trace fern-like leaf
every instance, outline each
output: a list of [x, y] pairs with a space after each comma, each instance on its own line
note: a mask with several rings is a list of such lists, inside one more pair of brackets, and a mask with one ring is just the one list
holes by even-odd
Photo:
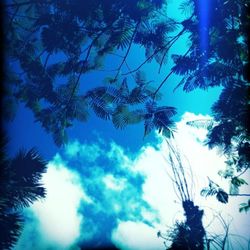
[[134, 111], [130, 111], [128, 108], [128, 106], [122, 105], [120, 106], [118, 106], [114, 113], [112, 117], [112, 121], [114, 125], [116, 128], [120, 128], [122, 129], [126, 127], [127, 125], [139, 123], [143, 118], [143, 116], [140, 111], [136, 110]]

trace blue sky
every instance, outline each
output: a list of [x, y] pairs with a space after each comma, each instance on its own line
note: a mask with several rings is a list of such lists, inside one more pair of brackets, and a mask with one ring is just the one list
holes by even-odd
[[[164, 248], [163, 241], [156, 236], [158, 231], [164, 232], [172, 227], [175, 220], [183, 220], [183, 213], [180, 201], [171, 180], [171, 172], [167, 157], [168, 148], [164, 139], [156, 134], [157, 143], [148, 143], [135, 153], [126, 149], [112, 140], [103, 140], [99, 135], [94, 142], [81, 143], [77, 140], [72, 140], [61, 152], [55, 155], [48, 165], [48, 172], [43, 176], [43, 181], [47, 189], [47, 196], [45, 200], [36, 202], [29, 208], [24, 211], [27, 221], [22, 235], [15, 250], [28, 249], [34, 249], [34, 246], [44, 246], [40, 249], [78, 249], [77, 244], [98, 243], [105, 245], [111, 243], [122, 249], [131, 250], [136, 249], [159, 250]], [[238, 243], [238, 249], [246, 249], [249, 225], [248, 214], [238, 212], [238, 206], [245, 198], [232, 198], [227, 205], [218, 203], [215, 198], [204, 198], [199, 195], [200, 191], [208, 182], [207, 175], [215, 181], [220, 183], [224, 189], [228, 191], [228, 183], [220, 178], [217, 173], [219, 169], [223, 169], [225, 158], [221, 156], [214, 150], [209, 150], [203, 143], [207, 130], [194, 128], [185, 124], [188, 120], [209, 118], [208, 116], [196, 115], [189, 113], [185, 113], [177, 124], [178, 133], [174, 136], [183, 156], [188, 156], [188, 161], [183, 158], [191, 194], [195, 204], [199, 205], [205, 212], [203, 223], [207, 230], [208, 234], [223, 234], [223, 225], [220, 216], [230, 225], [230, 233], [236, 235], [229, 239], [234, 248]]]
[[[143, 124], [129, 126], [123, 130], [118, 130], [114, 128], [111, 121], [104, 121], [97, 117], [93, 113], [87, 123], [75, 122], [74, 126], [68, 130], [70, 139], [75, 138], [82, 142], [95, 140], [95, 134], [97, 133], [105, 139], [111, 138], [122, 146], [127, 147], [134, 151], [138, 151], [144, 143], [154, 140], [154, 136], [150, 136], [143, 140]], [[9, 150], [12, 155], [21, 147], [26, 148], [36, 147], [43, 156], [50, 159], [58, 150], [50, 136], [41, 127], [39, 123], [34, 123], [34, 117], [30, 110], [26, 109], [24, 105], [20, 105], [15, 118], [14, 122], [7, 125], [7, 129], [11, 137], [11, 141], [9, 145]], [[163, 97], [160, 103], [165, 106], [173, 106], [177, 108], [178, 113], [173, 119], [177, 122], [185, 111], [197, 114], [211, 114], [211, 106], [218, 98], [221, 88], [211, 88], [206, 91], [198, 89], [186, 94], [180, 86], [174, 93], [173, 91], [180, 81], [181, 77], [173, 74], [164, 85], [161, 90]], [[146, 64], [142, 69], [145, 73], [148, 80], [151, 81], [153, 86], [158, 87], [161, 82], [170, 71], [171, 67], [174, 66], [170, 54], [182, 54], [186, 52], [188, 40], [187, 39], [187, 34], [176, 42], [174, 46], [170, 49], [167, 64], [162, 67], [160, 75], [158, 72], [159, 66], [154, 60], [150, 63]], [[112, 76], [116, 73], [109, 71], [117, 68], [119, 58], [112, 56], [105, 61], [104, 68], [105, 71], [93, 72], [82, 75], [80, 88], [82, 92], [86, 91], [96, 86], [100, 86], [103, 82], [103, 79], [108, 76]], [[144, 59], [144, 50], [138, 46], [133, 46], [129, 55], [127, 62], [131, 69], [136, 68]], [[186, 16], [179, 11], [179, 1], [170, 1], [166, 14], [180, 21]], [[122, 69], [121, 74], [129, 70], [124, 66]], [[133, 78], [128, 75], [128, 83]], [[50, 147], [44, 147], [44, 145], [50, 145]], [[123, 51], [118, 52], [123, 55]], [[60, 60], [60, 55], [57, 59]]]
[[[78, 249], [77, 244], [113, 244], [122, 249], [146, 249], [150, 250], [164, 249], [163, 242], [156, 237], [157, 231], [165, 231], [172, 226], [175, 219], [184, 219], [180, 201], [173, 188], [167, 162], [165, 158], [167, 151], [164, 141], [159, 135], [153, 134], [147, 138], [143, 139], [143, 124], [134, 125], [121, 130], [115, 129], [110, 121], [104, 121], [92, 115], [87, 123], [75, 123], [73, 127], [68, 130], [69, 136], [69, 144], [61, 148], [56, 147], [50, 135], [46, 134], [39, 123], [35, 123], [32, 113], [21, 104], [14, 121], [8, 125], [8, 132], [11, 138], [9, 146], [9, 151], [12, 155], [21, 148], [27, 148], [36, 147], [41, 154], [49, 161], [47, 173], [43, 177], [43, 181], [48, 193], [46, 199], [35, 203], [24, 212], [27, 223], [15, 250], [28, 249], [49, 249], [53, 250], [62, 249]], [[190, 93], [184, 93], [181, 88], [172, 91], [181, 79], [173, 75], [165, 84], [161, 91], [164, 97], [161, 103], [168, 106], [173, 106], [177, 108], [178, 113], [174, 118], [177, 123], [176, 141], [188, 158], [192, 168], [194, 181], [191, 186], [194, 201], [206, 210], [204, 222], [210, 231], [219, 233], [223, 232], [218, 214], [222, 213], [226, 221], [232, 221], [232, 233], [240, 234], [246, 237], [249, 224], [246, 219], [246, 214], [238, 214], [238, 204], [244, 200], [236, 197], [229, 205], [219, 204], [214, 200], [201, 198], [199, 194], [201, 188], [207, 185], [207, 175], [212, 176], [227, 189], [229, 184], [218, 178], [217, 172], [224, 167], [224, 158], [214, 150], [209, 150], [203, 143], [206, 134], [205, 130], [188, 127], [185, 122], [193, 119], [208, 118], [211, 114], [210, 107], [219, 96], [220, 88], [214, 88], [207, 91], [195, 90]], [[163, 67], [158, 75], [158, 66], [155, 62], [145, 65], [144, 69], [148, 80], [153, 80], [154, 86], [158, 86], [167, 74], [172, 66], [172, 61], [169, 56], [167, 65]], [[81, 76], [82, 90], [89, 89], [102, 83], [102, 78], [110, 73], [100, 72]], [[133, 46], [128, 62], [131, 68], [138, 66], [143, 59], [144, 51], [140, 48]], [[187, 39], [182, 37], [168, 53], [182, 54], [186, 49]], [[168, 14], [176, 16], [178, 1], [172, 1], [168, 9]], [[233, 246], [239, 241], [242, 246], [246, 246], [246, 241], [236, 237], [232, 239]], [[105, 64], [108, 70], [114, 67], [114, 60], [110, 57]], [[210, 225], [211, 220], [215, 221]], [[241, 221], [241, 227], [238, 226]]]

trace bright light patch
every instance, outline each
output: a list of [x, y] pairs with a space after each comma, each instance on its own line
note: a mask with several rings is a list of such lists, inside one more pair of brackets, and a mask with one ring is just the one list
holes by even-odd
[[243, 36], [240, 36], [237, 38], [237, 42], [240, 44], [244, 44], [245, 40]]
[[199, 0], [198, 3], [199, 12], [198, 18], [199, 16], [199, 25], [200, 33], [199, 31], [200, 39], [200, 48], [202, 52], [206, 54], [208, 53], [209, 39], [209, 31], [210, 7], [211, 3], [210, 0]]
[[117, 191], [120, 191], [124, 189], [126, 181], [124, 178], [117, 179], [116, 180], [114, 176], [109, 174], [110, 175], [106, 175], [103, 179], [103, 183], [104, 182], [107, 188]]
[[140, 222], [127, 221], [125, 222], [121, 221], [116, 231], [113, 232], [112, 238], [119, 248], [126, 250], [160, 250], [164, 249], [162, 243], [157, 237], [156, 233], [156, 229], [145, 224]]

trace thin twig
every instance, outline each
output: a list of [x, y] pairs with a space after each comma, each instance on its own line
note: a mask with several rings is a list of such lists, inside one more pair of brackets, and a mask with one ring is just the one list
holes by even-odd
[[[174, 73], [172, 69], [170, 72], [163, 80], [160, 84], [156, 91], [155, 90], [154, 96], [154, 100], [156, 96], [156, 95], [161, 88], [170, 76]], [[184, 57], [188, 54], [191, 48], [191, 46], [186, 52], [184, 55]]]
[[48, 55], [46, 57], [44, 64], [44, 68], [46, 68], [49, 58], [51, 54], [52, 53], [48, 53]]
[[164, 60], [167, 54], [167, 53], [170, 49], [180, 37], [181, 36], [178, 36], [173, 40], [172, 44], [169, 45], [169, 46], [164, 53], [164, 54], [161, 60], [159, 68], [158, 73], [160, 73]]
[[124, 56], [122, 61], [117, 70], [117, 75], [116, 73], [115, 79], [117, 79], [119, 73], [129, 53], [133, 42], [134, 40], [134, 38], [136, 34], [138, 27], [140, 23], [141, 22], [137, 22], [137, 23], [134, 30], [133, 34], [130, 40], [128, 48], [125, 55]]
[[250, 196], [250, 194], [227, 194], [230, 196]]
[[88, 45], [87, 52], [85, 58], [82, 62], [82, 66], [77, 78], [77, 79], [74, 86], [69, 99], [65, 107], [64, 106], [64, 110], [67, 110], [68, 106], [70, 103], [78, 86], [80, 79], [81, 76], [86, 66], [86, 64], [90, 55], [91, 50], [94, 44], [99, 38], [102, 34], [106, 32], [106, 31], [109, 27], [108, 25], [105, 30], [104, 28], [101, 32], [94, 38], [89, 46]]
[[168, 43], [163, 46], [162, 46], [154, 51], [149, 57], [147, 57], [145, 61], [141, 63], [138, 67], [131, 71], [127, 72], [121, 75], [127, 75], [133, 73], [137, 71], [144, 65], [149, 61], [157, 54], [164, 49], [166, 49], [169, 45], [169, 43], [170, 45], [175, 38], [176, 40], [176, 37], [180, 36], [185, 32], [186, 28], [183, 28], [176, 36], [171, 39]]
[[249, 167], [246, 167], [241, 173], [234, 177], [236, 177], [237, 178], [244, 174], [248, 169], [249, 171]]

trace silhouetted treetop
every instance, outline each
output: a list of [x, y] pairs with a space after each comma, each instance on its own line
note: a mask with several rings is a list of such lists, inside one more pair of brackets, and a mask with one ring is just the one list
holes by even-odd
[[[145, 48], [145, 60], [144, 64], [154, 59], [161, 65], [165, 62], [166, 53], [179, 36], [169, 39], [169, 33], [175, 31], [178, 25], [174, 20], [163, 14], [167, 4], [162, 1], [147, 1], [143, 0], [133, 1], [57, 1], [53, 0], [49, 1], [25, 1], [11, 2], [5, 5], [5, 16], [6, 74], [6, 101], [10, 107], [5, 117], [12, 120], [18, 101], [24, 102], [26, 106], [32, 110], [36, 119], [47, 131], [52, 134], [57, 145], [67, 142], [66, 128], [72, 126], [74, 120], [86, 121], [91, 108], [100, 118], [111, 119], [116, 112], [124, 105], [132, 106], [159, 98], [159, 94], [146, 82], [137, 86], [139, 68], [135, 70], [134, 78], [128, 80], [136, 86], [125, 93], [119, 85], [126, 80], [120, 72], [126, 68], [130, 70], [127, 60], [133, 44], [137, 44]], [[93, 89], [82, 85], [81, 76], [92, 71], [105, 70], [105, 61], [108, 56], [115, 58], [116, 65], [112, 75], [106, 78], [106, 83], [113, 85], [109, 87], [104, 86]], [[144, 119], [127, 119], [126, 124], [138, 122]], [[81, 89], [90, 89], [85, 95]], [[115, 123], [116, 127], [123, 127]], [[170, 120], [166, 120], [167, 125]]]
[[32, 150], [25, 152], [21, 151], [12, 159], [8, 159], [5, 148], [7, 141], [6, 139], [2, 141], [0, 152], [0, 184], [0, 225], [1, 229], [0, 240], [0, 249], [12, 249], [17, 240], [20, 235], [23, 224], [23, 219], [21, 213], [22, 208], [30, 206], [33, 202], [45, 197], [45, 189], [41, 181], [42, 175], [46, 170], [46, 163], [36, 151]]

